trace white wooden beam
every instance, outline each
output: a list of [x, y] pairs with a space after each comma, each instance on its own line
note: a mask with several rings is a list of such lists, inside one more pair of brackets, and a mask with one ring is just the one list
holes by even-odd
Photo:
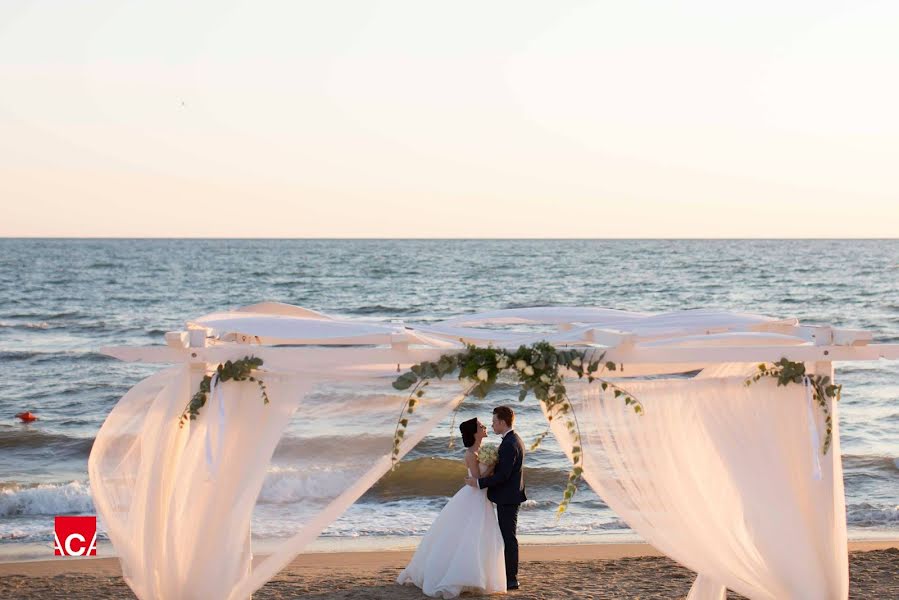
[[709, 364], [729, 362], [773, 362], [785, 357], [794, 361], [810, 362], [817, 361], [864, 361], [882, 359], [899, 360], [899, 345], [836, 346], [832, 345], [820, 346], [763, 346], [688, 348], [612, 348], [608, 350], [605, 359], [618, 363], [644, 363], [695, 362]]
[[297, 364], [303, 371], [318, 367], [334, 369], [344, 366], [387, 364], [409, 365], [424, 361], [435, 361], [450, 350], [437, 348], [367, 347], [277, 347], [236, 344], [222, 344], [213, 346], [181, 349], [159, 346], [135, 347], [102, 347], [100, 353], [128, 362], [157, 363], [168, 363], [201, 362], [217, 364], [251, 355], [262, 358], [266, 363]]
[[179, 349], [188, 347], [190, 343], [190, 337], [188, 331], [175, 331], [173, 332], [166, 332], [164, 336], [167, 346]]
[[[462, 350], [432, 348], [312, 347], [276, 347], [235, 344], [223, 344], [214, 346], [179, 349], [161, 346], [139, 347], [101, 347], [101, 353], [129, 362], [162, 363], [195, 362], [218, 363], [253, 355], [282, 364], [295, 363], [303, 366], [304, 370], [313, 365], [334, 365], [337, 358], [347, 364], [381, 364], [390, 363], [411, 364], [427, 360], [437, 360], [442, 354]], [[899, 360], [899, 344], [857, 346], [764, 346], [685, 348], [642, 348], [638, 347], [596, 348], [597, 352], [606, 352], [603, 360], [624, 364], [670, 363], [711, 364], [730, 362], [773, 362], [785, 357], [791, 360], [807, 362], [826, 361], [863, 361], [883, 359]]]
[[[763, 323], [750, 326], [746, 330], [753, 331], [761, 331], [794, 336], [816, 344], [822, 342], [835, 345], [865, 345], [873, 341], [873, 332], [861, 330], [834, 328], [829, 326], [799, 325], [793, 325], [781, 323]], [[739, 331], [739, 329], [732, 329], [728, 331]]]
[[873, 339], [873, 332], [861, 330], [837, 329], [833, 329], [833, 343], [837, 345], [850, 345], [855, 346], [868, 345]]

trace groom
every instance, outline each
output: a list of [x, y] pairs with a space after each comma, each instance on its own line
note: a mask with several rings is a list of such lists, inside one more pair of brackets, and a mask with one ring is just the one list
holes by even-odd
[[488, 499], [496, 504], [498, 522], [504, 542], [505, 565], [508, 590], [518, 589], [517, 575], [518, 569], [518, 543], [516, 535], [517, 521], [520, 504], [526, 500], [523, 473], [523, 463], [525, 452], [523, 441], [512, 429], [515, 417], [512, 409], [507, 406], [500, 406], [493, 410], [493, 431], [503, 437], [498, 450], [498, 460], [493, 475], [477, 479], [468, 476], [465, 483], [479, 489], [487, 488]]

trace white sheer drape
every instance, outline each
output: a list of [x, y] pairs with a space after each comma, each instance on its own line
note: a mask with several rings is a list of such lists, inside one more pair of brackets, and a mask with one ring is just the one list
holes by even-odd
[[[341, 373], [337, 362], [333, 368], [301, 373], [276, 364], [278, 371], [263, 373], [271, 403], [263, 406], [256, 384], [229, 382], [217, 387], [198, 419], [179, 429], [177, 420], [203, 375], [184, 366], [167, 369], [140, 382], [115, 406], [97, 436], [89, 461], [91, 488], [98, 513], [121, 560], [124, 576], [139, 599], [247, 598], [287, 564], [389, 470], [394, 427], [406, 396], [389, 385], [396, 375], [380, 367], [354, 373]], [[848, 595], [846, 530], [836, 406], [832, 447], [826, 457], [819, 454], [824, 428], [819, 408], [811, 406], [804, 386], [777, 387], [770, 379], [745, 387], [745, 365], [723, 365], [706, 370], [696, 378], [622, 382], [646, 407], [642, 417], [596, 385], [572, 381], [569, 386], [585, 453], [585, 479], [616, 513], [656, 548], [699, 574], [690, 595], [690, 600], [721, 600], [727, 587], [752, 599], [845, 599]], [[249, 522], [275, 449], [303, 481], [302, 496], [289, 502], [296, 533], [253, 568]], [[433, 382], [411, 421], [402, 449], [404, 455], [463, 399], [458, 381]], [[571, 443], [563, 423], [556, 419], [552, 431], [570, 453]]]
[[[263, 373], [271, 403], [264, 406], [257, 385], [250, 382], [228, 382], [215, 388], [198, 419], [179, 429], [178, 420], [201, 375], [184, 366], [164, 370], [139, 383], [115, 406], [97, 435], [89, 461], [89, 472], [95, 507], [121, 560], [124, 578], [140, 599], [167, 599], [247, 598], [293, 559], [298, 553], [390, 469], [394, 427], [407, 395], [391, 388], [392, 376], [343, 376], [329, 379], [319, 374]], [[284, 430], [299, 429], [303, 441], [291, 459], [307, 490], [319, 490], [305, 499], [307, 511], [295, 520], [296, 532], [253, 569], [249, 525], [270, 461]], [[463, 399], [457, 382], [430, 386], [411, 420], [400, 454], [405, 454]]]
[[[743, 375], [736, 377], [624, 381], [620, 384], [642, 401], [646, 415], [638, 416], [621, 399], [601, 390], [600, 385], [574, 384], [568, 385], [582, 438], [586, 481], [622, 519], [657, 549], [699, 574], [689, 596], [690, 600], [723, 600], [726, 587], [753, 599], [845, 599], [848, 595], [848, 568], [845, 513], [837, 417], [834, 413], [833, 445], [825, 457], [810, 434], [810, 414], [823, 440], [824, 425], [819, 408], [810, 411], [804, 385], [778, 386], [769, 378], [746, 388]], [[572, 443], [563, 422], [556, 418], [551, 425], [562, 446], [570, 453]], [[816, 474], [815, 459], [819, 459], [820, 473]]]

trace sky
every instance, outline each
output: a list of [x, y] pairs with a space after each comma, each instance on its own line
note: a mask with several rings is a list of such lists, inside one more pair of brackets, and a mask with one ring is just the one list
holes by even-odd
[[4, 0], [0, 5], [0, 237], [436, 237], [539, 238], [896, 237], [899, 232], [899, 3], [821, 0], [549, 2], [324, 1], [80, 1]]

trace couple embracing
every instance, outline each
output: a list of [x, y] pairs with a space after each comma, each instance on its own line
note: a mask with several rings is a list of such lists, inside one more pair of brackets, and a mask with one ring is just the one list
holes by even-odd
[[493, 410], [493, 431], [502, 436], [496, 463], [489, 465], [477, 459], [482, 442], [488, 435], [486, 427], [477, 418], [462, 422], [460, 429], [465, 447], [465, 463], [468, 469], [465, 485], [452, 497], [432, 524], [407, 567], [400, 574], [396, 582], [402, 584], [414, 584], [430, 597], [453, 598], [464, 592], [497, 593], [518, 589], [517, 575], [518, 561], [517, 521], [520, 504], [526, 500], [523, 474], [524, 444], [513, 428], [515, 415], [511, 407], [501, 406]]

